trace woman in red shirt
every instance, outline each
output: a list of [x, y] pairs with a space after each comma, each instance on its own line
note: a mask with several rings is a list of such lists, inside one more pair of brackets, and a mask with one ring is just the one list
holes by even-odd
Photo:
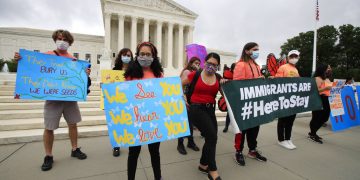
[[[185, 78], [192, 72], [196, 72], [200, 67], [200, 59], [197, 57], [192, 57], [189, 61], [185, 68], [181, 71], [180, 76], [181, 78]], [[200, 150], [198, 146], [196, 145], [194, 140], [193, 137], [193, 124], [190, 118], [188, 118], [189, 122], [190, 132], [190, 136], [186, 137], [188, 138], [188, 142], [187, 147], [195, 151], [199, 151]], [[187, 152], [183, 143], [184, 139], [184, 137], [180, 137], [179, 139], [178, 137], [178, 142], [177, 149], [180, 154], [186, 155], [187, 153]], [[184, 94], [187, 94], [189, 90], [189, 85], [185, 85], [187, 86], [183, 86], [184, 92]]]
[[[233, 72], [236, 64], [234, 63], [232, 63], [231, 68], [227, 70], [224, 70], [223, 77], [223, 78], [231, 80], [233, 79]], [[228, 130], [228, 128], [230, 124], [230, 120], [229, 113], [227, 113], [226, 119], [225, 126], [223, 130], [223, 131], [225, 134]]]
[[[134, 61], [130, 61], [130, 63], [124, 75], [127, 81], [131, 80], [135, 80], [155, 78], [159, 78], [163, 77], [163, 69], [160, 63], [157, 53], [157, 49], [152, 43], [148, 42], [144, 42], [139, 44], [136, 51], [136, 56]], [[150, 153], [152, 166], [155, 180], [161, 180], [160, 155], [159, 150], [160, 142], [148, 144], [148, 148]], [[127, 165], [128, 171], [128, 180], [134, 180], [136, 172], [137, 166], [137, 161], [141, 150], [141, 146], [134, 146], [129, 148], [129, 152]]]
[[[198, 168], [202, 173], [207, 173], [210, 180], [221, 180], [221, 179], [218, 173], [215, 158], [216, 153], [217, 135], [218, 128], [215, 113], [215, 99], [217, 94], [220, 89], [220, 83], [217, 77], [216, 72], [220, 63], [220, 56], [215, 53], [209, 53], [206, 58], [205, 66], [203, 71], [194, 72], [190, 73], [187, 77], [182, 78], [182, 84], [185, 85], [190, 84], [193, 80], [197, 80], [194, 89], [194, 90], [190, 98], [190, 107], [188, 113], [189, 113], [189, 117], [197, 128], [200, 130], [202, 136], [205, 137], [205, 143], [203, 147], [202, 154], [200, 161], [200, 164]], [[197, 79], [194, 79], [195, 75], [199, 75]], [[221, 83], [226, 82], [222, 80]]]
[[[234, 71], [233, 80], [242, 80], [249, 79], [264, 78], [261, 74], [259, 65], [255, 61], [259, 55], [259, 47], [257, 43], [251, 42], [244, 46], [240, 60], [237, 62]], [[236, 151], [235, 158], [236, 161], [239, 165], [244, 166], [245, 162], [242, 152], [244, 145], [245, 136], [247, 137], [247, 141], [249, 149], [248, 157], [251, 158], [256, 159], [264, 162], [268, 160], [258, 152], [256, 148], [257, 146], [257, 141], [256, 141], [259, 131], [259, 126], [258, 126], [244, 130], [241, 132], [239, 131], [235, 136], [235, 147]], [[235, 129], [236, 127], [238, 125], [235, 125]]]

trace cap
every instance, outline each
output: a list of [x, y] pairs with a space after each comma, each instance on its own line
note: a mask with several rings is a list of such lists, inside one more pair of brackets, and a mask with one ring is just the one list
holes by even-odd
[[293, 54], [297, 55], [298, 57], [300, 54], [301, 53], [297, 50], [292, 50], [288, 53], [288, 57]]

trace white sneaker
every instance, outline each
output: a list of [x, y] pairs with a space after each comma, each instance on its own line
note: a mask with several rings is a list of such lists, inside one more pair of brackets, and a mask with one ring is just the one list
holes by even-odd
[[289, 146], [291, 145], [286, 142], [288, 141], [282, 141], [277, 143], [279, 144], [279, 145], [287, 149], [291, 149], [293, 147]]
[[291, 140], [287, 140], [288, 145], [292, 148], [290, 149], [296, 149], [296, 147], [292, 142]]

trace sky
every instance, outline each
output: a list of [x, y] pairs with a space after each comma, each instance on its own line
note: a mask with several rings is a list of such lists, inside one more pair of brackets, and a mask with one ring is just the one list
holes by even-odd
[[[287, 40], [303, 32], [314, 30], [315, 26], [315, 0], [207, 0], [173, 0], [176, 2], [189, 9], [199, 15], [195, 22], [194, 43], [201, 44], [209, 48], [236, 53], [239, 56], [244, 45], [248, 42], [258, 42], [260, 50], [260, 64], [265, 64], [265, 60], [268, 53], [275, 53], [279, 58], [280, 47]], [[104, 35], [104, 32], [100, 0], [64, 0], [60, 1], [48, 0], [0, 0], [0, 27], [22, 27], [52, 30], [59, 28], [68, 29], [70, 32], [97, 35]], [[319, 0], [320, 19], [318, 23], [318, 27], [326, 25], [333, 25], [337, 27], [344, 24], [351, 24], [355, 26], [360, 26], [360, 0]]]

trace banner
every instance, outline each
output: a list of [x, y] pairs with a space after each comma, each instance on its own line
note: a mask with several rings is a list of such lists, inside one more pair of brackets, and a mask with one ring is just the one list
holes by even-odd
[[205, 59], [207, 55], [206, 47], [201, 45], [195, 44], [188, 44], [190, 45], [186, 45], [186, 50], [188, 62], [192, 57], [197, 57], [199, 58], [201, 62], [200, 61], [200, 66], [202, 69], [204, 65]]
[[[357, 102], [353, 87], [351, 86], [344, 86], [341, 91], [341, 99], [344, 106], [344, 114], [342, 115], [336, 116], [331, 113], [330, 118], [332, 126], [332, 130], [334, 131], [338, 131], [348, 129], [348, 128], [360, 125], [360, 112], [358, 104], [355, 102]], [[359, 94], [360, 86], [356, 87], [358, 98]]]
[[230, 81], [221, 86], [226, 98], [228, 110], [230, 114], [235, 120], [239, 130], [245, 130], [272, 121], [276, 118], [285, 117], [298, 113], [308, 111], [321, 109], [322, 105], [315, 81], [313, 78], [277, 78], [273, 79], [258, 79], [246, 80]]
[[14, 99], [54, 100], [69, 101], [86, 101], [87, 93], [87, 84], [88, 78], [86, 72], [85, 72], [89, 65], [89, 62], [78, 60], [74, 61], [69, 58], [53, 55], [49, 55], [22, 49], [18, 52], [22, 58], [18, 63], [15, 92], [14, 93]]
[[173, 77], [169, 78], [156, 78], [144, 80], [138, 80], [105, 84], [101, 85], [105, 98], [105, 111], [110, 141], [113, 147], [125, 147], [142, 145], [174, 139], [181, 137], [190, 135], [189, 127], [185, 102], [183, 98], [183, 94], [180, 77]]
[[[102, 86], [102, 84], [106, 83], [123, 82], [125, 80], [123, 75], [124, 73], [124, 71], [116, 70], [101, 70], [101, 81], [100, 86]], [[100, 109], [104, 110], [104, 96], [101, 90], [100, 101]]]
[[343, 88], [337, 87], [333, 87], [330, 91], [330, 95], [328, 99], [329, 101], [331, 112], [333, 116], [337, 116], [345, 114], [344, 113], [344, 108], [342, 103], [341, 94], [341, 89]]

